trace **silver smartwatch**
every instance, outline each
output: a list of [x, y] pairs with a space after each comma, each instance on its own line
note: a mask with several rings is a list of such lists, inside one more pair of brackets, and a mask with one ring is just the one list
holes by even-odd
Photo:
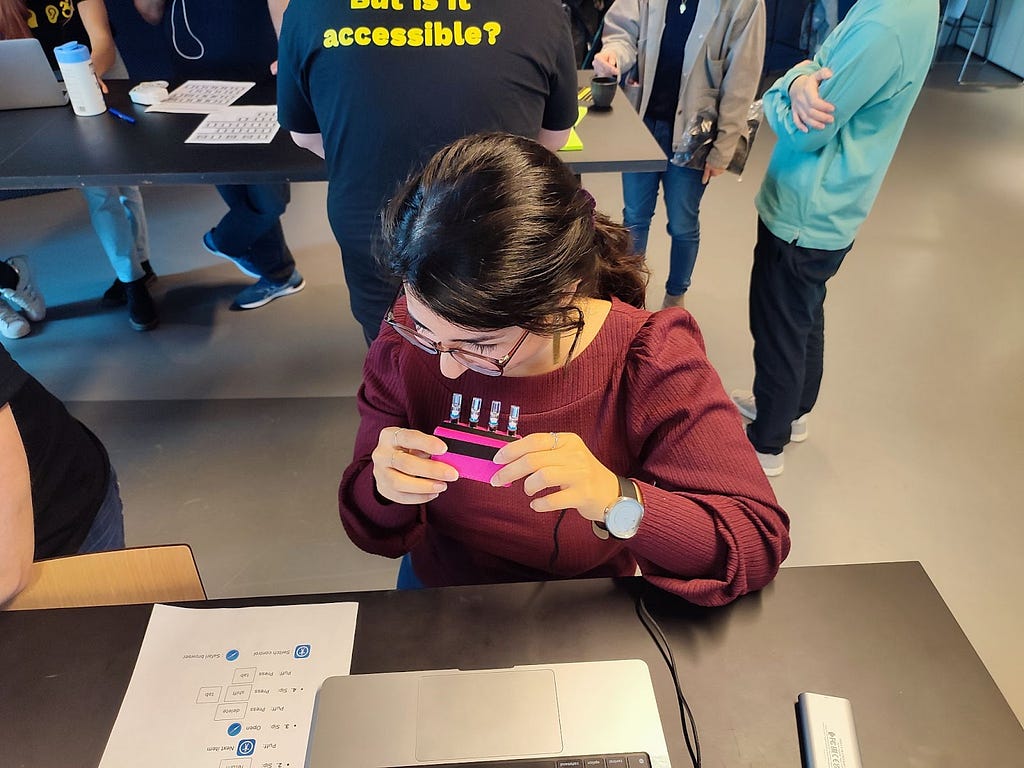
[[605, 509], [603, 522], [593, 521], [594, 532], [599, 538], [606, 539], [610, 535], [618, 539], [629, 539], [636, 535], [644, 514], [644, 508], [639, 499], [638, 490], [632, 480], [617, 475], [619, 486], [619, 496]]

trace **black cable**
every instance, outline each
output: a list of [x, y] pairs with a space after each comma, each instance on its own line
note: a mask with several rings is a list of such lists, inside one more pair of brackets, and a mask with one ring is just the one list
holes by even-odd
[[677, 669], [671, 647], [661, 628], [650, 613], [641, 595], [636, 602], [637, 615], [657, 646], [668, 666], [675, 688], [680, 710], [680, 716], [684, 738], [693, 768], [701, 768], [701, 753], [697, 728], [692, 712], [682, 691]]
[[559, 555], [560, 547], [558, 536], [559, 529], [564, 519], [567, 512], [567, 509], [561, 509], [553, 530], [553, 538], [554, 542], [552, 555], [549, 561], [549, 570], [553, 571], [555, 563]]

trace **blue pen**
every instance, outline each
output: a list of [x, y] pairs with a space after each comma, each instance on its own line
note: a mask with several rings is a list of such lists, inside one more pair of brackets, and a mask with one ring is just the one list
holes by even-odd
[[136, 123], [136, 119], [133, 117], [118, 110], [108, 106], [108, 112], [114, 116], [124, 121], [132, 124]]

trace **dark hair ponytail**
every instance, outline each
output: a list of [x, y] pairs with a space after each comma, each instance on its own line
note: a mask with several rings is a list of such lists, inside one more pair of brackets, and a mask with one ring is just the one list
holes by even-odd
[[627, 229], [600, 213], [596, 213], [594, 220], [595, 237], [599, 253], [597, 291], [597, 296], [601, 298], [609, 298], [613, 296], [630, 305], [643, 309], [645, 306], [647, 285], [650, 275], [643, 256], [634, 252], [631, 235]]
[[465, 137], [440, 150], [398, 193], [383, 213], [380, 260], [385, 270], [399, 279], [433, 311], [453, 324], [469, 328], [490, 329], [518, 326], [536, 333], [554, 333], [576, 325], [579, 314], [572, 302], [577, 298], [617, 298], [642, 308], [648, 273], [641, 258], [633, 254], [628, 230], [595, 211], [592, 195], [581, 189], [575, 176], [554, 154], [532, 140], [508, 134], [492, 133]]

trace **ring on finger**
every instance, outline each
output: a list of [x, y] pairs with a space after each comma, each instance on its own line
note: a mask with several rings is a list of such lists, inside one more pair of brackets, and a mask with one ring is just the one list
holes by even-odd
[[557, 449], [558, 445], [559, 435], [555, 432], [551, 432], [551, 437], [552, 435], [553, 441], [552, 450]]
[[398, 437], [401, 432], [404, 431], [404, 428], [399, 428], [395, 430], [392, 436], [393, 442], [393, 447], [397, 449], [398, 447]]

